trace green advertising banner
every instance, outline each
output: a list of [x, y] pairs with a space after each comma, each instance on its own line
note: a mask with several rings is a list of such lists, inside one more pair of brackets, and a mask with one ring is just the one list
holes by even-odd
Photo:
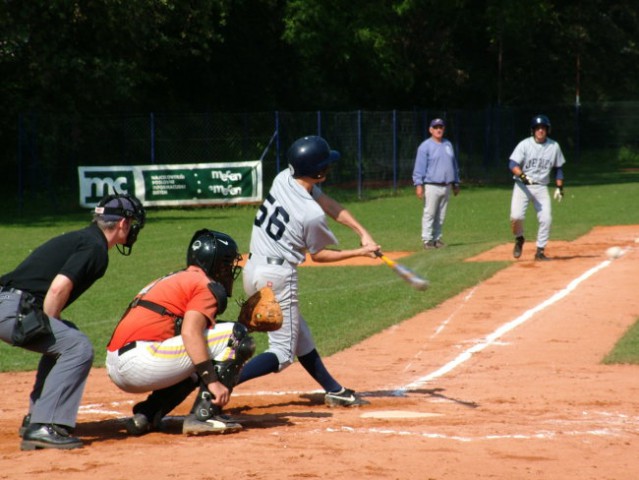
[[94, 207], [103, 196], [116, 192], [134, 194], [146, 206], [178, 206], [201, 205], [219, 205], [241, 203], [259, 203], [262, 199], [262, 161], [245, 161], [245, 162], [169, 165], [78, 167], [80, 187], [80, 204], [84, 207]]

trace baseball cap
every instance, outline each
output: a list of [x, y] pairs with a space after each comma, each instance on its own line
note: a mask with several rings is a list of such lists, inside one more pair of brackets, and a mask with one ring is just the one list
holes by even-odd
[[444, 126], [445, 128], [445, 123], [443, 119], [439, 118], [435, 118], [430, 122], [430, 126], [431, 128], [437, 126]]

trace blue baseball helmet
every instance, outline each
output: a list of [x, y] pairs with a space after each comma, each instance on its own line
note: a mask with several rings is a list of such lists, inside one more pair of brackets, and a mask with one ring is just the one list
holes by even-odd
[[547, 115], [542, 114], [538, 114], [533, 117], [531, 121], [531, 130], [535, 131], [534, 130], [537, 126], [541, 125], [547, 127], [548, 132], [550, 132], [551, 127], [551, 123]]
[[339, 152], [332, 150], [326, 140], [319, 136], [305, 136], [295, 141], [290, 147], [287, 153], [287, 159], [291, 173], [294, 178], [306, 177], [317, 178], [322, 178], [325, 174], [326, 169], [333, 163], [339, 160], [340, 156]]

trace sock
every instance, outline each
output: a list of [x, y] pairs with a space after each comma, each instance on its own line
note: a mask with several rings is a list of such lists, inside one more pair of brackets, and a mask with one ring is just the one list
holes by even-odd
[[252, 358], [249, 362], [245, 364], [241, 371], [238, 383], [239, 384], [251, 379], [266, 375], [267, 374], [277, 372], [279, 368], [279, 361], [276, 355], [271, 352], [264, 352]]
[[316, 349], [313, 349], [311, 352], [303, 356], [299, 356], [298, 359], [303, 367], [311, 376], [314, 379], [328, 392], [335, 392], [340, 391], [342, 387], [330, 374], [324, 365]]

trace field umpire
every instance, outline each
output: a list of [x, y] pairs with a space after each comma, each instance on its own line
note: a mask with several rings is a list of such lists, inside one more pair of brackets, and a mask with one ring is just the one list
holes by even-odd
[[30, 396], [30, 407], [20, 430], [22, 438], [21, 450], [32, 450], [46, 448], [69, 449], [82, 447], [81, 440], [72, 436], [81, 399], [93, 359], [93, 349], [89, 340], [72, 322], [61, 319], [62, 311], [72, 303], [106, 272], [109, 259], [108, 250], [116, 245], [122, 255], [129, 255], [145, 220], [145, 211], [140, 201], [131, 195], [119, 194], [104, 197], [95, 209], [92, 222], [88, 227], [54, 237], [37, 248], [11, 272], [0, 277], [0, 339], [9, 344], [42, 354], [38, 367], [34, 386]]

